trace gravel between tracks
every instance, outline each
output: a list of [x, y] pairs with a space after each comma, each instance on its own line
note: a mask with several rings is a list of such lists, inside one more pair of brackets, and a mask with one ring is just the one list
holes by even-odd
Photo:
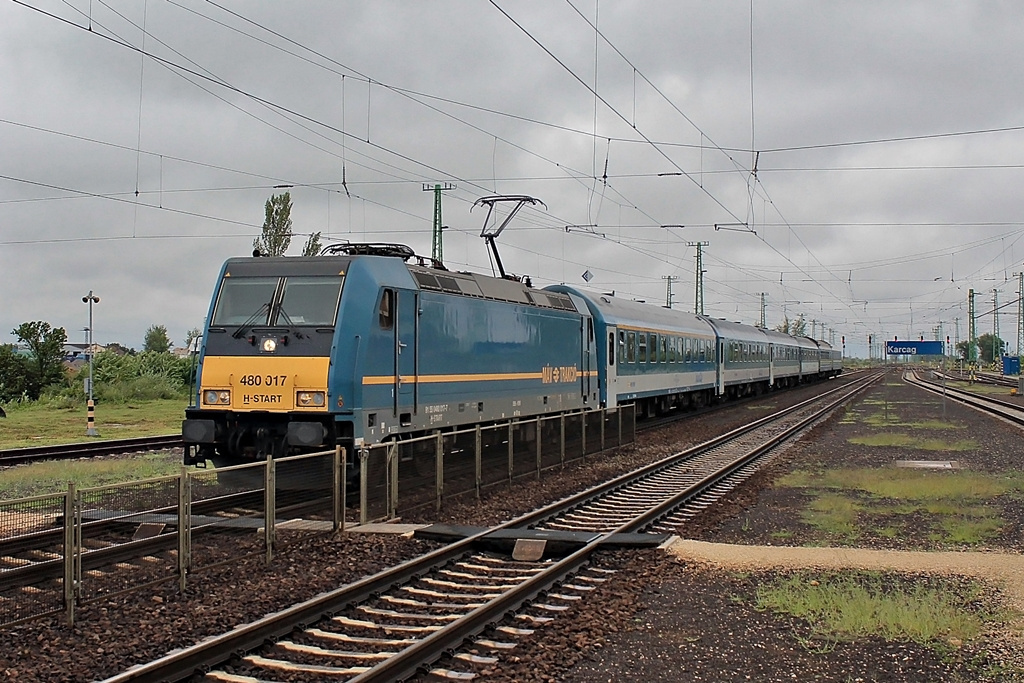
[[[352, 533], [345, 536], [310, 536], [280, 553], [268, 568], [256, 557], [192, 576], [187, 592], [179, 595], [174, 584], [130, 593], [114, 600], [93, 604], [77, 610], [75, 627], [68, 627], [56, 618], [0, 629], [0, 676], [24, 683], [40, 681], [91, 681], [108, 677], [132, 666], [281, 609], [429, 550], [432, 545], [392, 535], [372, 536]], [[814, 390], [801, 390], [702, 416], [656, 434], [642, 436], [638, 444], [588, 460], [585, 466], [568, 468], [559, 476], [520, 485], [512, 491], [499, 491], [481, 503], [452, 506], [441, 518], [464, 524], [483, 525], [503, 521], [575, 491], [709, 437], [810, 395]]]
[[[894, 425], [915, 425], [922, 438], [952, 439], [946, 431], [926, 427], [941, 418], [953, 422], [977, 440], [974, 447], [951, 455], [907, 447], [874, 447], [853, 445], [848, 439], [864, 433], [864, 426], [837, 416], [820, 425], [704, 517], [679, 533], [694, 540], [678, 542], [669, 553], [646, 551], [621, 560], [621, 571], [613, 585], [606, 586], [601, 601], [588, 601], [568, 620], [559, 620], [557, 628], [540, 630], [518, 650], [516, 666], [503, 668], [495, 681], [762, 681], [840, 681], [913, 682], [1024, 681], [1024, 556], [1020, 555], [1024, 518], [1016, 495], [1002, 495], [989, 503], [999, 509], [1004, 527], [983, 547], [943, 547], [928, 534], [931, 519], [919, 518], [894, 539], [865, 530], [861, 538], [840, 548], [779, 547], [823, 543], [817, 531], [805, 522], [806, 498], [788, 488], [772, 486], [777, 477], [796, 469], [892, 466], [894, 460], [942, 460], [954, 456], [964, 467], [988, 473], [1013, 473], [1024, 460], [1020, 429], [952, 403], [946, 404], [899, 382], [895, 374], [850, 408], [863, 414], [892, 409]], [[937, 582], [951, 592], [966, 591], [971, 580], [983, 579], [986, 586], [977, 606], [992, 611], [1012, 609], [1005, 624], [995, 624], [974, 642], [935, 647], [871, 638], [820, 647], [813, 641], [811, 624], [753, 609], [753, 597], [758, 584], [798, 570], [825, 568], [873, 568], [889, 581]], [[781, 528], [788, 531], [784, 540], [775, 535]]]
[[[848, 680], [897, 681], [973, 680], [968, 659], [1011, 662], [1021, 654], [1015, 642], [991, 633], [981, 645], [966, 646], [946, 660], [924, 647], [879, 641], [842, 643], [829, 653], [816, 653], [799, 645], [807, 626], [752, 610], [747, 599], [763, 572], [738, 573], [707, 558], [683, 560], [660, 551], [618, 552], [600, 559], [602, 566], [620, 569], [617, 579], [600, 587], [596, 598], [521, 644], [514, 661], [489, 674], [488, 680], [680, 680], [735, 681]], [[136, 593], [83, 609], [74, 629], [51, 620], [0, 631], [0, 674], [17, 681], [92, 681], [277, 609], [425, 550], [425, 545], [407, 538], [350, 536], [308, 538], [266, 568], [256, 559], [197, 576], [186, 593], [179, 596], [172, 587]], [[539, 483], [532, 482], [479, 503], [452, 506], [437, 521], [484, 525], [502, 521], [610, 476], [663, 456], [803, 398], [811, 390], [797, 390], [688, 421], [652, 435], [641, 435], [636, 445]], [[802, 501], [770, 487], [774, 477], [806, 462], [848, 463], [922, 456], [893, 450], [881, 456], [867, 448], [850, 448], [844, 427], [832, 419], [729, 498], [733, 501], [686, 534], [694, 539], [773, 545], [772, 529], [797, 529]], [[964, 409], [951, 408], [951, 419], [964, 420], [991, 450], [1020, 457], [1019, 432]], [[1012, 539], [1020, 539], [1024, 514], [1006, 504], [1007, 530], [996, 547], [1019, 552]], [[975, 468], [996, 471], [1007, 463], [978, 452], [956, 454]], [[895, 406], [899, 397], [890, 384], [885, 390]], [[936, 405], [921, 403], [922, 410], [933, 416]], [[993, 588], [989, 599], [997, 601], [1003, 595]], [[897, 404], [910, 405], [915, 395]], [[799, 535], [786, 543], [801, 544]]]

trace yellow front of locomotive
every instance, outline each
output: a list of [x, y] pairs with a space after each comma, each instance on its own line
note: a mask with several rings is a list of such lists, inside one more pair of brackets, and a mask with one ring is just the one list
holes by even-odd
[[183, 424], [186, 465], [211, 460], [220, 465], [260, 460], [333, 445], [336, 437], [332, 420], [329, 388], [330, 358], [346, 266], [341, 258], [233, 258], [225, 264], [202, 341], [197, 392]]

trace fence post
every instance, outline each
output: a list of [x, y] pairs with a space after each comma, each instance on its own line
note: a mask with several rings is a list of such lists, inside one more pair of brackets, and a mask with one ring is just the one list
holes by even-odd
[[436, 436], [435, 447], [435, 471], [436, 493], [436, 499], [435, 508], [438, 513], [441, 510], [444, 485], [443, 462], [443, 453], [444, 449], [443, 440], [443, 436], [439, 431]]
[[560, 469], [564, 469], [565, 463], [565, 431], [565, 416], [563, 413], [560, 417], [560, 435], [559, 439], [560, 459]]
[[73, 504], [72, 557], [74, 568], [73, 589], [75, 603], [79, 600], [83, 590], [82, 577], [83, 532], [82, 528], [83, 522], [83, 507], [81, 499], [81, 493], [76, 486], [68, 490], [73, 492]]
[[478, 501], [481, 499], [482, 475], [482, 437], [481, 428], [478, 424], [475, 428], [475, 485], [476, 497]]
[[394, 519], [397, 515], [397, 502], [399, 493], [398, 489], [399, 459], [398, 454], [399, 442], [393, 441], [389, 443], [387, 453], [386, 469], [389, 485], [387, 491], [387, 510], [386, 519]]
[[583, 463], [586, 464], [587, 446], [587, 413], [584, 411], [580, 411], [579, 415], [581, 419], [581, 455]]
[[344, 510], [340, 507], [342, 496], [341, 490], [344, 488], [343, 471], [341, 467], [342, 457], [342, 449], [340, 445], [336, 445], [332, 462], [332, 531], [337, 532], [339, 528], [344, 526]]
[[536, 420], [535, 433], [536, 466], [537, 480], [540, 481], [542, 468], [542, 440], [541, 436], [542, 426], [542, 420], [539, 416]]
[[606, 450], [607, 446], [606, 441], [606, 417], [607, 413], [603, 408], [600, 411], [600, 446], [601, 446], [600, 450], [602, 451]]
[[272, 562], [275, 530], [276, 504], [276, 459], [269, 456], [265, 462], [265, 519], [266, 565]]
[[179, 591], [185, 592], [187, 583], [187, 574], [191, 567], [191, 478], [187, 466], [182, 466], [178, 481], [178, 556], [177, 560], [179, 577]]
[[340, 490], [340, 496], [341, 502], [340, 511], [341, 531], [343, 536], [346, 532], [347, 496], [347, 449], [341, 449], [341, 460], [340, 469], [341, 473]]
[[514, 464], [514, 445], [513, 441], [514, 437], [513, 432], [513, 424], [510, 420], [507, 427], [508, 432], [508, 480], [509, 488], [511, 489], [513, 480]]
[[359, 453], [360, 467], [360, 524], [364, 525], [368, 523], [368, 452], [365, 445], [361, 445]]
[[75, 558], [76, 554], [75, 543], [75, 482], [69, 482], [64, 501], [64, 524], [63, 557], [64, 563], [63, 596], [64, 604], [68, 626], [74, 626], [75, 586]]

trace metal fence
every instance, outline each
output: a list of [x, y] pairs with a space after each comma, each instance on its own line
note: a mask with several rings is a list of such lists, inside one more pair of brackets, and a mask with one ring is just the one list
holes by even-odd
[[[77, 489], [73, 484], [63, 493], [0, 502], [0, 627], [62, 613], [73, 624], [76, 607], [165, 582], [176, 582], [183, 591], [191, 575], [251, 556], [262, 556], [268, 564], [276, 553], [312, 535], [345, 531], [347, 453], [341, 449], [210, 470], [182, 468], [182, 474], [115, 485]], [[389, 519], [414, 510], [440, 509], [444, 503], [465, 496], [482, 497], [497, 489], [506, 489], [603, 450], [634, 441], [634, 414], [632, 405], [609, 409], [524, 420], [366, 447], [355, 454], [360, 476], [360, 523]]]
[[76, 607], [173, 580], [184, 590], [190, 575], [250, 556], [263, 556], [269, 564], [275, 552], [310, 535], [344, 530], [346, 453], [340, 449], [214, 470], [184, 469], [180, 475], [106, 486], [76, 489], [72, 484], [65, 493], [0, 502], [0, 627], [62, 612], [73, 624]]
[[539, 480], [544, 473], [607, 449], [633, 442], [635, 434], [635, 409], [631, 404], [612, 409], [588, 411], [524, 420], [363, 447], [357, 452], [361, 480], [360, 523], [385, 520], [429, 508], [440, 510], [445, 502], [464, 496], [482, 497], [497, 488], [509, 488], [524, 480]]

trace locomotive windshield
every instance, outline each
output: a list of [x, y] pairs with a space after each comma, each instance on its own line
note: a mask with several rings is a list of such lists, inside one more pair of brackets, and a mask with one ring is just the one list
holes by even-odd
[[337, 315], [341, 286], [343, 277], [291, 277], [285, 278], [282, 296], [277, 310], [276, 325], [306, 325], [333, 326]]
[[213, 326], [333, 326], [335, 322], [343, 280], [343, 276], [293, 276], [289, 277], [225, 277], [222, 282], [212, 321]]

